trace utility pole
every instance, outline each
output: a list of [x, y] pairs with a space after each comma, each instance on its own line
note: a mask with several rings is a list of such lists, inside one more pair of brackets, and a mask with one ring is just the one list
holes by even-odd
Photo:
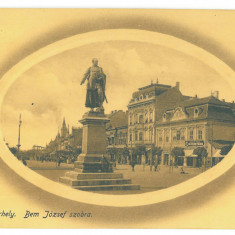
[[18, 140], [17, 149], [18, 147], [18, 155], [19, 157], [20, 146], [21, 148], [20, 139], [20, 133], [21, 135], [20, 131], [22, 122], [21, 118], [21, 114], [20, 113], [19, 120], [19, 127]]

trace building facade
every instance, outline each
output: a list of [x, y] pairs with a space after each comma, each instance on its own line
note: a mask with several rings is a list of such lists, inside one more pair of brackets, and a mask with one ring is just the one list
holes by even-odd
[[110, 120], [110, 122], [106, 124], [107, 145], [107, 152], [111, 160], [122, 164], [128, 163], [129, 159], [128, 158], [127, 146], [128, 120], [128, 112], [125, 112], [121, 110], [116, 110], [111, 112], [112, 113], [107, 116]]
[[[163, 165], [174, 165], [176, 160], [172, 157], [172, 151], [176, 148], [180, 148], [183, 152], [182, 156], [177, 157], [177, 165], [197, 167], [195, 166], [200, 166], [199, 159], [194, 150], [200, 147], [205, 149], [207, 153], [207, 164], [211, 166], [223, 157], [220, 153], [221, 147], [234, 145], [235, 137], [235, 107], [234, 102], [225, 102], [225, 100], [220, 100], [218, 91], [211, 93], [210, 97], [198, 98], [197, 96], [193, 97], [183, 95], [180, 90], [180, 84], [177, 82], [175, 86], [171, 86], [157, 83], [152, 83], [148, 86], [142, 87], [132, 94], [132, 98], [128, 104], [128, 111], [116, 110], [106, 116], [111, 120], [106, 124], [107, 146], [107, 153], [111, 160], [121, 164], [129, 164], [133, 152], [139, 149], [144, 149], [144, 155], [138, 154], [137, 163], [143, 163], [143, 158], [146, 164], [151, 162], [154, 147], [162, 150], [162, 153], [158, 160]], [[72, 127], [71, 134], [64, 118], [60, 131], [55, 139], [50, 142], [45, 149], [54, 155], [59, 152], [64, 153], [77, 149], [81, 149], [82, 143], [82, 128], [78, 128]]]
[[[141, 88], [136, 92], [134, 92], [130, 101], [128, 105], [128, 147], [131, 148], [142, 145], [146, 147], [147, 152], [151, 152], [151, 148], [156, 142], [156, 133], [155, 124], [158, 122], [165, 111], [168, 108], [174, 107], [177, 103], [184, 100], [186, 98], [181, 93], [179, 89], [179, 83], [177, 82], [175, 87], [170, 86], [156, 83], [153, 83], [147, 86]], [[149, 157], [147, 155], [146, 162], [147, 162]]]
[[69, 125], [66, 125], [66, 122], [64, 118], [63, 121], [62, 126], [55, 139], [50, 141], [50, 143], [45, 147], [44, 152], [49, 154], [51, 158], [58, 158], [58, 157], [63, 155], [64, 156], [69, 157], [69, 155], [76, 155], [77, 152], [80, 152], [82, 145], [82, 128], [78, 127], [72, 127], [72, 130], [70, 134]]
[[178, 165], [190, 166], [194, 167], [198, 165], [197, 159], [198, 156], [194, 154], [194, 148], [203, 147], [207, 150], [208, 156], [207, 160], [209, 165], [212, 165], [215, 157], [223, 146], [233, 144], [235, 139], [235, 115], [230, 105], [213, 96], [209, 97], [201, 98], [193, 97], [178, 103], [174, 108], [166, 110], [159, 121], [155, 124], [156, 132], [156, 146], [162, 148], [162, 155], [161, 164], [166, 165], [172, 164], [169, 162], [173, 160], [171, 154], [172, 149], [179, 147], [183, 149], [185, 154], [181, 158]]

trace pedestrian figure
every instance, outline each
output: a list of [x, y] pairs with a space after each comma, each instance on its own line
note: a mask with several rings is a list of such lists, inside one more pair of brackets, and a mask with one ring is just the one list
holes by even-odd
[[60, 157], [58, 160], [58, 166], [59, 168], [62, 161], [62, 159]]
[[183, 168], [184, 167], [181, 167], [181, 171], [180, 174], [186, 174], [186, 173]]
[[158, 169], [158, 165], [157, 158], [154, 163], [154, 171], [156, 172]]
[[134, 167], [135, 168], [136, 163], [134, 159], [132, 157], [131, 161], [131, 165], [133, 173], [135, 171]]

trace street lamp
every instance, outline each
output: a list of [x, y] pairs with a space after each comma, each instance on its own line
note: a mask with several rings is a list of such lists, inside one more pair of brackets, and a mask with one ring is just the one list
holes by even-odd
[[18, 152], [18, 159], [20, 156], [19, 157], [20, 146], [21, 148], [20, 139], [20, 134], [22, 133], [20, 133], [22, 121], [21, 119], [21, 115], [20, 113], [19, 120], [19, 127], [18, 132], [19, 130], [18, 135], [18, 142], [17, 146]]

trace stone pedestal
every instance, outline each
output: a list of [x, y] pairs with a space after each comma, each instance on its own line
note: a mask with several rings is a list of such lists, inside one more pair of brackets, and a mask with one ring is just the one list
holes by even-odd
[[91, 191], [108, 190], [140, 190], [140, 185], [131, 184], [131, 179], [124, 179], [122, 174], [118, 173], [113, 173], [110, 163], [107, 159], [106, 152], [106, 124], [110, 120], [105, 116], [104, 112], [91, 112], [86, 113], [80, 121], [83, 125], [82, 153], [78, 157], [77, 161], [75, 163], [75, 171], [67, 172], [64, 177], [60, 177], [59, 180], [62, 183], [69, 185], [75, 189]]
[[90, 111], [84, 115], [82, 120], [79, 121], [83, 124], [82, 152], [78, 157], [77, 161], [75, 163], [75, 167], [79, 172], [84, 173], [95, 173], [108, 171], [108, 169], [104, 169], [103, 165], [106, 155], [106, 123], [110, 121], [104, 114], [103, 112], [92, 112]]

